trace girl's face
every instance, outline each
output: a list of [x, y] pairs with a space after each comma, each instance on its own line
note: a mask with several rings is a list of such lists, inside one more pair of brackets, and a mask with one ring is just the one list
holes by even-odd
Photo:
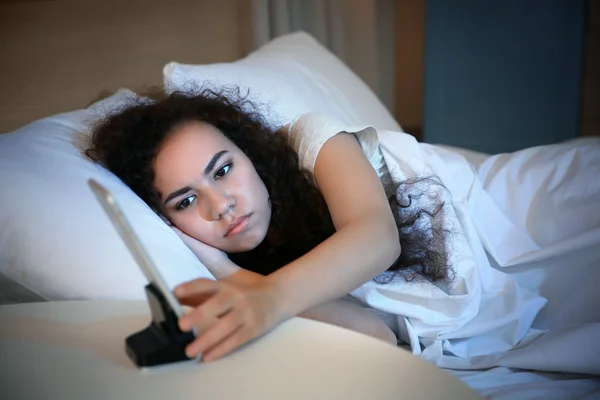
[[200, 122], [189, 122], [176, 129], [163, 145], [153, 165], [155, 174], [154, 187], [158, 190], [164, 215], [176, 226], [185, 233], [209, 245], [230, 253], [249, 251], [259, 245], [266, 236], [271, 216], [268, 191], [248, 157], [216, 128], [208, 124]]

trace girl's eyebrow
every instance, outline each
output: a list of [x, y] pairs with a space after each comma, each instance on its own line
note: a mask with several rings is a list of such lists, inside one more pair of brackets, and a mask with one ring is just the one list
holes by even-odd
[[223, 150], [218, 152], [212, 157], [212, 158], [204, 170], [204, 175], [208, 175], [213, 169], [216, 164], [222, 156], [228, 152], [227, 150]]
[[[210, 161], [205, 168], [203, 172], [205, 176], [210, 174], [210, 173], [214, 168], [220, 158], [228, 152], [227, 150], [223, 150], [218, 152], [212, 157]], [[191, 190], [191, 187], [187, 186], [175, 191], [168, 195], [163, 204], [165, 205], [174, 198], [175, 198]]]
[[168, 195], [166, 199], [163, 204], [164, 207], [169, 201], [170, 201], [174, 198], [175, 198], [191, 190], [191, 188], [192, 187], [186, 186], [175, 191]]

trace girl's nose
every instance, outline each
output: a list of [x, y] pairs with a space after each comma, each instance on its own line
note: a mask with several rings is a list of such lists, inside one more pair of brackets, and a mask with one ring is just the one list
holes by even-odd
[[234, 199], [230, 195], [217, 191], [213, 191], [209, 196], [209, 213], [210, 217], [214, 220], [219, 220], [232, 209], [235, 205]]

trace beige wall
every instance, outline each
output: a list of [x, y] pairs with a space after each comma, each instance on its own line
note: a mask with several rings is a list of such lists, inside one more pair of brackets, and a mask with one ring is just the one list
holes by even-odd
[[169, 61], [200, 63], [232, 61], [242, 56], [239, 37], [237, 0], [106, 0], [100, 1], [68, 0], [0, 0], [0, 132], [7, 132], [35, 119], [70, 110], [84, 107], [93, 100], [121, 87], [134, 89], [162, 83], [162, 67]]

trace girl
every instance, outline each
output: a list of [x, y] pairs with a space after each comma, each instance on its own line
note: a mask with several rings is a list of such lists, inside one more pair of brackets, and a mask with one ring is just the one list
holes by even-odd
[[[437, 224], [422, 225], [422, 215], [435, 219], [444, 203], [434, 200], [429, 208], [418, 209], [417, 202], [403, 196], [413, 182], [392, 183], [377, 143], [377, 132], [370, 127], [347, 133], [334, 121], [322, 115], [306, 115], [275, 133], [248, 100], [234, 90], [216, 92], [207, 89], [194, 94], [175, 93], [129, 106], [97, 124], [88, 154], [124, 181], [156, 212], [165, 219], [218, 280], [197, 279], [179, 286], [173, 291], [182, 303], [196, 308], [178, 321], [183, 331], [196, 327], [201, 334], [185, 349], [190, 358], [202, 352], [206, 362], [219, 358], [252, 339], [258, 337], [292, 316], [301, 316], [339, 325], [396, 344], [396, 336], [375, 312], [352, 301], [348, 293], [373, 279], [385, 283], [396, 279], [447, 282], [451, 277], [447, 259], [436, 245], [446, 231]], [[425, 180], [426, 186], [438, 183]], [[416, 195], [427, 195], [427, 189]]]

